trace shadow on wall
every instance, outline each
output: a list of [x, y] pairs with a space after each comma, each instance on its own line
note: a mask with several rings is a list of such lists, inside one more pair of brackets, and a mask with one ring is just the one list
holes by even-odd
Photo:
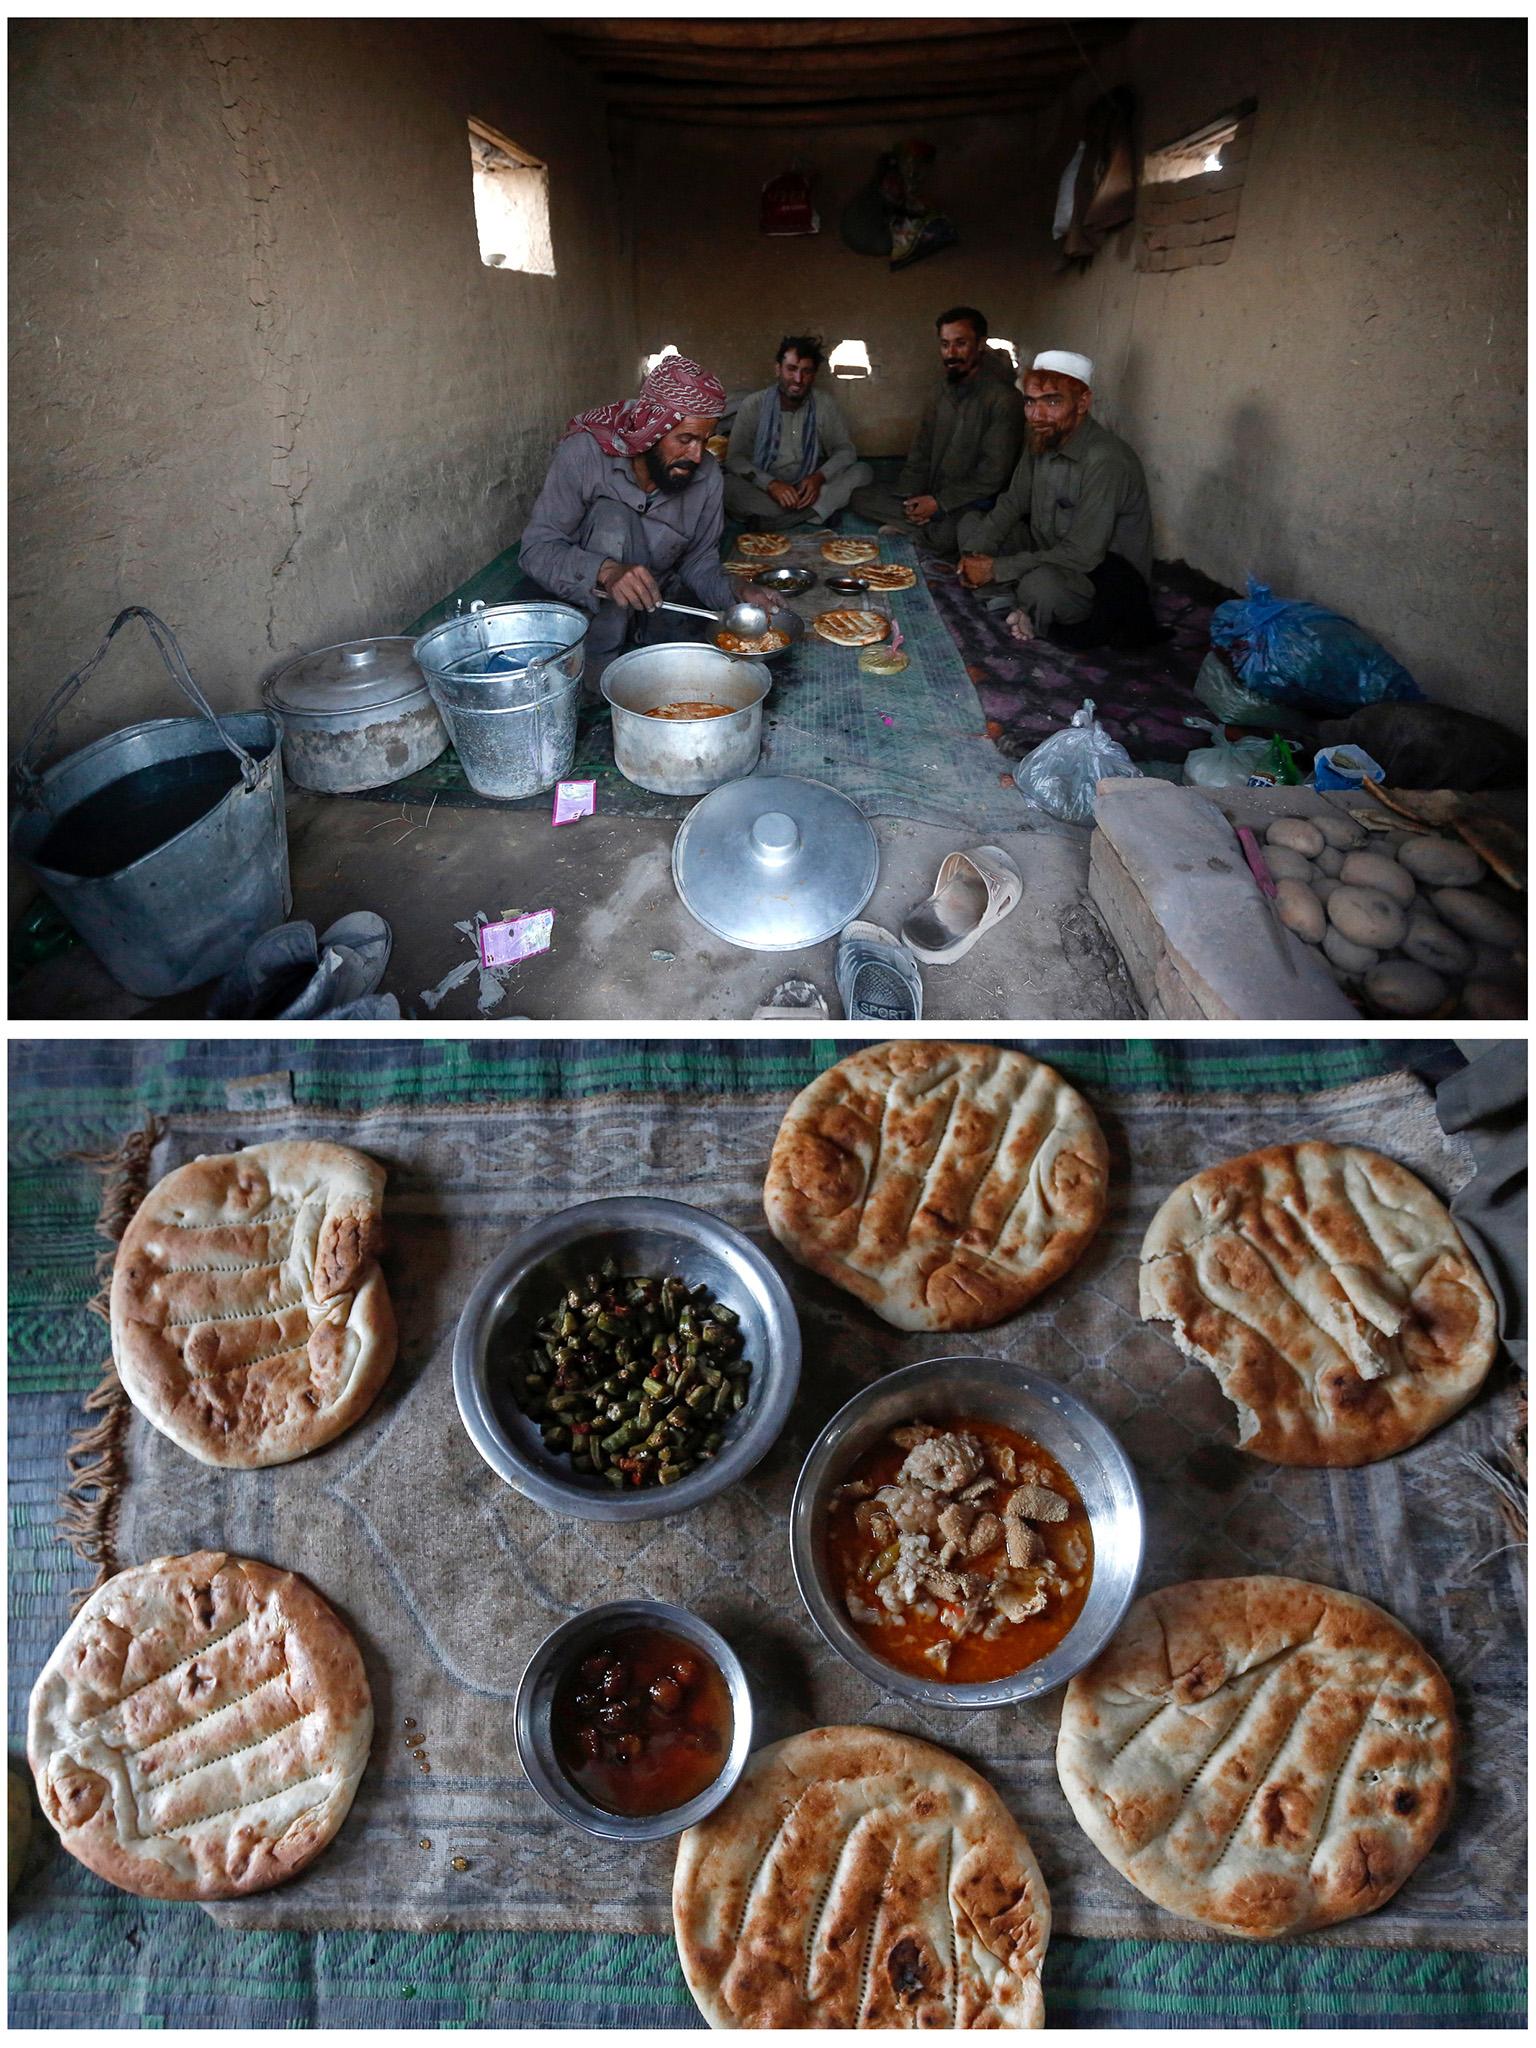
[[[1284, 496], [1288, 467], [1269, 406], [1252, 399], [1233, 409], [1226, 426], [1226, 449], [1218, 462], [1201, 473], [1186, 501], [1180, 521], [1181, 533], [1165, 537], [1173, 552], [1188, 555], [1193, 547], [1202, 555], [1201, 567], [1209, 574], [1241, 591], [1251, 574], [1283, 594], [1302, 597], [1309, 593], [1296, 590], [1295, 554], [1288, 525], [1294, 512]], [[1208, 537], [1225, 536], [1225, 547], [1213, 549]], [[1223, 559], [1202, 559], [1215, 553]]]

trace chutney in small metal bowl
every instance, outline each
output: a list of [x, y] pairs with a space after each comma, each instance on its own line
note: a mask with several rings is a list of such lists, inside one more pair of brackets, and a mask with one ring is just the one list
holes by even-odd
[[685, 1610], [665, 1603], [636, 1600], [609, 1603], [565, 1623], [542, 1642], [523, 1674], [515, 1706], [515, 1734], [521, 1763], [534, 1789], [557, 1814], [590, 1833], [612, 1839], [644, 1841], [674, 1836], [722, 1803], [740, 1776], [751, 1743], [752, 1707], [745, 1672], [720, 1633]]

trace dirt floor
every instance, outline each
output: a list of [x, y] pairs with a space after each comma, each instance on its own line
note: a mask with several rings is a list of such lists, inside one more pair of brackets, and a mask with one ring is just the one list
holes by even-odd
[[[788, 976], [810, 979], [840, 1018], [833, 975], [834, 941], [792, 954], [752, 952], [721, 941], [693, 920], [675, 893], [670, 870], [672, 823], [598, 816], [555, 830], [544, 813], [449, 808], [412, 805], [405, 817], [377, 806], [290, 792], [289, 832], [295, 915], [323, 926], [347, 910], [375, 909], [394, 927], [394, 952], [383, 988], [399, 997], [403, 1016], [438, 1020], [744, 1020]], [[1122, 962], [1087, 897], [1089, 831], [1037, 816], [1031, 827], [1000, 838], [1025, 877], [1023, 903], [959, 963], [924, 969], [925, 1018], [1126, 1020], [1142, 1014]], [[81, 946], [30, 968], [11, 988], [12, 1019], [198, 1018], [207, 992], [147, 1004], [118, 987]], [[552, 950], [506, 974], [504, 997], [482, 1012], [480, 976], [473, 974], [430, 1009], [421, 998], [472, 952], [455, 921], [549, 906], [556, 912]], [[865, 917], [893, 928], [931, 886], [940, 861], [966, 835], [896, 819], [876, 819], [881, 875]]]

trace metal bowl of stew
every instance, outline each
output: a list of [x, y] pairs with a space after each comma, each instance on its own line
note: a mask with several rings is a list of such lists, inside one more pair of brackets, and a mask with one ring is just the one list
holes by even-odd
[[[1144, 1511], [1131, 1459], [1102, 1419], [1067, 1387], [1008, 1360], [957, 1355], [925, 1361], [888, 1374], [854, 1396], [835, 1416], [810, 1450], [800, 1473], [791, 1508], [791, 1560], [799, 1590], [821, 1634], [847, 1661], [886, 1692], [928, 1706], [972, 1710], [1013, 1705], [1054, 1692], [1090, 1663], [1112, 1638], [1135, 1594], [1144, 1551]], [[977, 1685], [912, 1676], [875, 1653], [852, 1625], [829, 1561], [825, 1536], [831, 1496], [858, 1460], [894, 1427], [917, 1420], [942, 1423], [969, 1420], [1000, 1423], [1036, 1441], [1061, 1464], [1085, 1507], [1093, 1546], [1093, 1570], [1085, 1603], [1068, 1632], [1049, 1653], [1018, 1671]]]
[[[720, 1806], [739, 1780], [752, 1744], [753, 1715], [750, 1689], [740, 1660], [719, 1632], [683, 1608], [660, 1602], [629, 1600], [599, 1606], [561, 1624], [537, 1647], [520, 1680], [514, 1710], [514, 1732], [520, 1762], [535, 1792], [561, 1818], [591, 1834], [612, 1840], [646, 1843], [678, 1834]], [[654, 1790], [666, 1784], [678, 1741], [701, 1727], [714, 1727], [718, 1743], [689, 1774], [694, 1785], [716, 1755], [720, 1768], [706, 1784], [679, 1803], [646, 1813], [625, 1813], [597, 1800], [575, 1780], [563, 1759], [573, 1691], [586, 1684], [582, 1668], [613, 1643], [637, 1632], [663, 1632], [713, 1667], [718, 1686], [703, 1675], [674, 1711], [671, 1727], [659, 1709], [632, 1718], [627, 1734], [643, 1748], [632, 1769], [645, 1771], [644, 1786]], [[602, 1783], [622, 1783], [627, 1766], [611, 1755], [594, 1766]], [[659, 1757], [644, 1753], [660, 1741], [669, 1746]]]
[[[774, 1266], [749, 1237], [709, 1212], [676, 1201], [638, 1196], [595, 1201], [560, 1211], [518, 1232], [484, 1271], [462, 1310], [453, 1346], [454, 1393], [463, 1425], [480, 1454], [499, 1477], [553, 1514], [603, 1521], [637, 1521], [684, 1513], [723, 1491], [753, 1469], [779, 1436], [794, 1398], [800, 1371], [800, 1333], [793, 1304]], [[518, 1406], [511, 1363], [535, 1321], [610, 1256], [626, 1277], [678, 1275], [692, 1285], [707, 1285], [713, 1296], [736, 1314], [747, 1357], [752, 1361], [745, 1406], [729, 1418], [718, 1453], [673, 1484], [612, 1491], [602, 1476], [577, 1474], [564, 1454], [546, 1449], [540, 1427]]]

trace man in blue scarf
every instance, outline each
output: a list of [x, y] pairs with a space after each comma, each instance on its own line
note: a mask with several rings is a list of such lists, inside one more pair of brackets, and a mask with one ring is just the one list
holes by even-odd
[[734, 422], [725, 459], [725, 507], [728, 515], [758, 530], [782, 530], [809, 522], [824, 523], [844, 508], [854, 489], [873, 480], [869, 465], [860, 461], [835, 398], [827, 391], [818, 396], [814, 387], [824, 357], [818, 336], [785, 336], [778, 347], [776, 383], [742, 401]]

